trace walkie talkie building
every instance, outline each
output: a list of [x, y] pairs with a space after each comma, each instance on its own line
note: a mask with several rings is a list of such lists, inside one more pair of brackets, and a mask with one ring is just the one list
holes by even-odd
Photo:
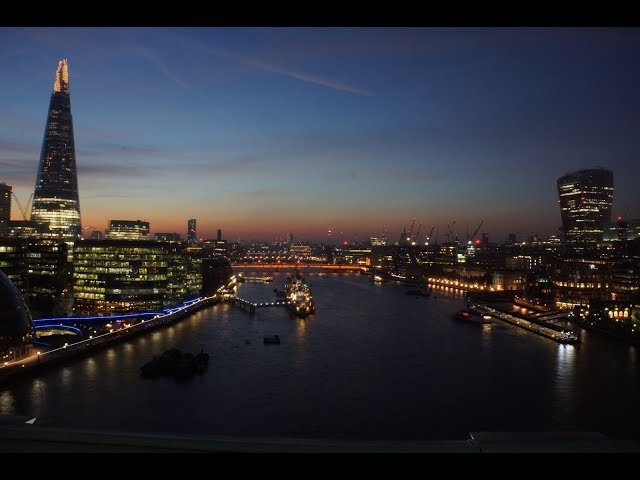
[[609, 170], [599, 168], [595, 169], [586, 169], [568, 173], [557, 180], [558, 191], [565, 242], [570, 245], [593, 245], [603, 240], [603, 232], [605, 225], [611, 221], [611, 216], [613, 200], [613, 173]]

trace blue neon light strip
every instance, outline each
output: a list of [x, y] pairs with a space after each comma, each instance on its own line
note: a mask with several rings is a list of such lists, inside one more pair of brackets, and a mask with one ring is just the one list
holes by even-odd
[[163, 313], [171, 313], [175, 311], [188, 306], [203, 299], [205, 297], [199, 297], [189, 300], [185, 300], [180, 306], [167, 308], [160, 312], [150, 312], [130, 313], [122, 315], [111, 315], [99, 317], [68, 317], [46, 318], [38, 318], [33, 321], [34, 324], [40, 324], [46, 322], [85, 322], [89, 320], [93, 320], [105, 322], [122, 318], [140, 317], [144, 316], [159, 315]]
[[74, 317], [43, 318], [33, 320], [34, 323], [39, 325], [44, 322], [63, 322], [78, 321], [83, 322], [92, 320], [106, 322], [122, 318], [126, 318], [148, 316], [160, 315], [163, 313], [171, 313], [203, 299], [205, 297], [197, 297], [197, 298], [185, 301], [180, 306], [167, 308], [162, 311], [150, 312], [142, 312], [138, 313], [109, 316]]
[[97, 320], [108, 321], [114, 319], [156, 315], [157, 315], [163, 312], [140, 312], [142, 313], [130, 314], [119, 315], [113, 316], [104, 316], [82, 317], [62, 317], [43, 319], [37, 319], [33, 320], [34, 323], [38, 322], [53, 321], [70, 321], [75, 320], [80, 321], [93, 320]]

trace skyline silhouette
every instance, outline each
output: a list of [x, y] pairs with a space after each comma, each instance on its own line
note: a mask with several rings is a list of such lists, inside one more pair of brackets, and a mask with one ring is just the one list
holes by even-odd
[[[349, 240], [380, 236], [384, 225], [393, 241], [414, 218], [427, 225], [475, 227], [482, 218], [492, 239], [502, 239], [509, 233], [549, 235], [557, 232], [561, 223], [555, 181], [569, 171], [600, 166], [612, 170], [616, 179], [612, 216], [639, 218], [634, 188], [640, 168], [635, 161], [640, 149], [635, 133], [640, 117], [639, 68], [640, 30], [629, 28], [1, 28], [0, 39], [6, 49], [0, 61], [6, 72], [0, 92], [0, 162], [4, 180], [23, 202], [33, 192], [55, 61], [68, 57], [70, 82], [73, 86], [73, 111], [82, 226], [104, 230], [112, 218], [146, 219], [154, 232], [185, 232], [188, 218], [198, 219], [198, 237], [214, 238], [219, 227], [230, 240], [272, 239], [293, 231], [299, 240], [326, 240], [327, 228]], [[20, 219], [19, 209], [12, 208], [12, 219]]]

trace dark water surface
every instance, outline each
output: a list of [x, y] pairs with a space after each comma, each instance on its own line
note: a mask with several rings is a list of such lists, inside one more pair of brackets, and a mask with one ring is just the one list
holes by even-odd
[[[640, 430], [640, 374], [637, 348], [584, 332], [581, 346], [564, 346], [504, 323], [481, 325], [461, 323], [451, 319], [451, 314], [464, 306], [462, 298], [435, 291], [436, 298], [418, 298], [406, 295], [406, 287], [393, 283], [376, 285], [360, 273], [306, 273], [317, 307], [317, 314], [303, 321], [282, 308], [259, 309], [254, 315], [227, 304], [213, 306], [175, 324], [20, 381], [0, 391], [0, 414], [37, 416], [49, 425], [151, 432], [246, 436], [275, 436], [386, 440], [464, 439], [470, 431], [515, 431], [560, 430], [598, 431], [611, 435], [638, 438]], [[171, 346], [196, 353], [202, 347], [212, 355], [207, 373], [186, 381], [141, 378], [139, 367]], [[259, 301], [273, 300], [273, 288], [282, 289], [287, 273], [275, 273], [273, 283], [244, 283], [238, 287], [239, 296]], [[281, 345], [263, 345], [263, 336], [279, 334]]]

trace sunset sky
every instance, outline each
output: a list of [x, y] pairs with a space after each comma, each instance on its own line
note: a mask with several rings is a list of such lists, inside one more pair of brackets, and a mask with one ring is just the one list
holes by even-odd
[[[483, 230], [496, 242], [512, 232], [522, 235], [557, 233], [560, 221], [555, 180], [569, 170], [600, 166], [614, 170], [614, 216], [640, 218], [640, 28], [169, 28], [0, 28], [0, 181], [12, 186], [23, 204], [33, 192], [49, 102], [58, 59], [68, 58], [82, 224], [86, 232], [105, 229], [110, 219], [149, 220], [152, 232], [177, 232], [186, 237], [187, 219], [198, 219], [198, 237], [211, 238], [220, 227], [226, 240], [274, 239], [292, 231], [297, 240], [325, 240], [329, 226], [335, 239], [363, 240], [380, 235], [385, 224], [393, 241], [415, 219], [428, 231], [433, 223], [439, 225], [440, 241], [453, 219], [461, 238], [484, 218]], [[11, 218], [22, 218], [14, 203]]]

